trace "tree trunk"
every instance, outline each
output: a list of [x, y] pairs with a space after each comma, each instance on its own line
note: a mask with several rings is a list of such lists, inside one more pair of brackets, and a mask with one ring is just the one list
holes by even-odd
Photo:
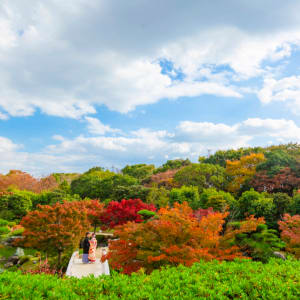
[[95, 223], [94, 225], [94, 232], [95, 234], [96, 230], [97, 225]]
[[62, 259], [62, 251], [58, 251], [58, 267], [61, 267]]

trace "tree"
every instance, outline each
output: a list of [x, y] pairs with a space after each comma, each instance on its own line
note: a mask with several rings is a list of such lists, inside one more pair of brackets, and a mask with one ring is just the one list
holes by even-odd
[[17, 170], [11, 170], [8, 174], [4, 175], [0, 174], [0, 191], [4, 191], [9, 188], [13, 188], [21, 190], [26, 190], [39, 193], [39, 192], [47, 190], [51, 190], [57, 188], [58, 184], [54, 176], [51, 175], [44, 178], [39, 179], [39, 180], [33, 177], [28, 173]]
[[146, 186], [150, 187], [154, 185], [154, 186], [163, 187], [170, 190], [171, 189], [175, 187], [178, 187], [178, 184], [175, 183], [173, 179], [174, 179], [174, 175], [177, 173], [178, 169], [171, 169], [164, 172], [156, 173], [151, 176], [150, 179], [145, 185]]
[[[237, 233], [232, 241], [232, 245], [237, 245], [244, 252], [249, 256], [256, 260], [259, 260], [265, 263], [273, 256], [273, 252], [281, 250], [285, 245], [278, 237], [276, 234], [277, 232], [276, 230], [268, 229], [267, 225], [263, 224], [259, 224], [255, 230], [244, 233]], [[239, 229], [243, 222], [233, 222], [228, 224], [228, 228], [232, 228]]]
[[137, 213], [142, 210], [156, 211], [155, 205], [143, 203], [140, 199], [131, 199], [127, 200], [123, 199], [121, 202], [111, 201], [108, 205], [104, 214], [100, 218], [100, 220], [105, 227], [114, 228], [115, 226], [124, 224], [130, 221], [138, 223], [143, 221], [141, 215]]
[[211, 155], [207, 158], [203, 157], [199, 157], [199, 162], [202, 162], [210, 164], [217, 164], [225, 168], [226, 166], [226, 161], [229, 160], [231, 161], [240, 160], [242, 156], [246, 156], [251, 154], [254, 153], [264, 153], [265, 151], [266, 150], [260, 147], [253, 147], [255, 148], [249, 147], [251, 148], [240, 148], [236, 150], [232, 149], [226, 150], [220, 150], [215, 152], [215, 154]]
[[128, 194], [129, 189], [127, 188], [138, 185], [138, 180], [135, 178], [128, 175], [115, 174], [114, 176], [106, 178], [100, 181], [99, 185], [97, 186], [97, 190], [96, 192], [98, 196], [98, 198], [102, 201], [107, 199], [112, 200], [122, 200], [122, 196], [125, 190], [125, 195]]
[[265, 161], [264, 161], [257, 166], [257, 171], [266, 171], [266, 172], [269, 177], [272, 177], [277, 174], [284, 168], [289, 168], [294, 172], [296, 171], [297, 167], [297, 160], [285, 151], [280, 149], [276, 149], [274, 150], [269, 152], [265, 152]]
[[224, 211], [227, 207], [234, 208], [237, 204], [237, 202], [233, 196], [229, 193], [222, 191], [218, 191], [214, 188], [207, 188], [209, 189], [204, 189], [200, 195], [200, 206], [205, 209], [210, 207], [217, 211]]
[[111, 198], [116, 201], [120, 201], [123, 199], [141, 199], [142, 201], [146, 201], [147, 196], [150, 191], [150, 189], [141, 185], [138, 185], [134, 184], [136, 185], [123, 186], [119, 185], [114, 187], [111, 194]]
[[264, 155], [261, 153], [255, 154], [257, 153], [252, 153], [252, 154], [245, 156], [241, 157], [240, 160], [231, 161], [229, 160], [226, 161], [226, 173], [231, 177], [231, 181], [229, 183], [228, 187], [228, 191], [235, 193], [236, 193], [241, 189], [243, 185], [253, 177], [256, 171], [256, 166], [265, 160]]
[[84, 200], [83, 203], [85, 207], [87, 210], [87, 214], [89, 221], [94, 228], [94, 232], [96, 232], [96, 228], [101, 224], [101, 218], [105, 212], [104, 204], [99, 202], [98, 198], [93, 200]]
[[167, 206], [169, 203], [169, 191], [163, 187], [158, 188], [157, 186], [152, 186], [154, 187], [151, 187], [149, 192], [146, 198], [146, 203], [155, 205], [155, 206], [159, 208]]
[[74, 250], [78, 245], [80, 240], [89, 229], [90, 223], [88, 219], [87, 211], [82, 202], [80, 201], [75, 201], [73, 202], [57, 203], [52, 206], [47, 205], [39, 206], [37, 210], [28, 213], [22, 220], [20, 224], [24, 227], [23, 237], [24, 237], [23, 243], [25, 247], [30, 247], [41, 250], [49, 254], [57, 254], [58, 258], [58, 265], [61, 265], [62, 254], [66, 251]]
[[204, 188], [215, 187], [219, 189], [224, 187], [225, 183], [225, 169], [217, 165], [202, 163], [200, 164], [191, 164], [181, 169], [176, 173], [174, 177], [174, 181], [180, 185], [193, 186], [198, 186], [200, 194]]
[[122, 170], [122, 172], [124, 175], [128, 175], [133, 177], [139, 180], [140, 182], [148, 178], [152, 175], [155, 168], [155, 166], [153, 165], [141, 164], [137, 164], [135, 165], [130, 165], [132, 166], [126, 165]]
[[290, 216], [289, 214], [285, 214], [283, 218], [283, 220], [278, 222], [280, 230], [281, 230], [281, 238], [286, 244], [286, 250], [293, 254], [299, 259], [300, 257], [300, 215], [298, 215]]
[[[125, 225], [116, 227], [115, 234], [119, 239], [111, 241], [109, 253], [101, 258], [104, 262], [108, 258], [113, 269], [121, 270], [125, 273], [129, 274], [143, 268], [149, 273], [154, 269], [160, 268], [166, 265], [177, 265], [181, 264], [189, 266], [202, 259], [207, 260], [232, 260], [239, 257], [242, 258], [242, 254], [237, 246], [228, 245], [223, 239], [222, 235], [224, 220], [229, 213], [210, 213], [200, 219], [194, 217], [192, 209], [186, 203], [182, 204], [175, 203], [174, 208], [161, 208], [158, 212], [156, 218], [151, 219], [144, 223], [137, 223], [129, 222]], [[251, 225], [244, 226], [239, 231], [255, 230], [258, 222], [255, 218]]]
[[191, 164], [190, 160], [188, 159], [176, 159], [174, 160], [169, 160], [164, 164], [155, 170], [154, 169], [154, 174], [161, 173], [165, 172], [169, 170], [180, 169], [180, 168], [188, 165]]
[[172, 206], [173, 206], [175, 202], [183, 204], [181, 203], [187, 202], [192, 209], [198, 209], [200, 206], [199, 198], [198, 187], [192, 186], [183, 186], [180, 188], [175, 188], [170, 191], [170, 197], [169, 201]]
[[105, 179], [111, 178], [112, 177], [116, 174], [107, 170], [105, 171], [100, 168], [101, 167], [97, 167], [91, 169], [77, 178], [71, 182], [71, 190], [72, 194], [77, 194], [84, 198], [88, 197], [89, 198], [98, 198], [102, 199], [99, 195], [101, 191], [99, 191], [100, 187], [99, 187], [101, 182]]
[[25, 215], [30, 211], [32, 207], [32, 203], [31, 198], [36, 195], [35, 194], [31, 192], [27, 191], [21, 191], [13, 189], [11, 191], [5, 192], [0, 195], [0, 207], [1, 215], [3, 218], [3, 213], [8, 211], [9, 213], [10, 211], [10, 219], [17, 219], [21, 218]]
[[300, 215], [300, 192], [298, 192], [300, 191], [296, 192], [292, 199], [292, 200], [289, 210], [290, 214], [295, 215]]
[[239, 199], [238, 202], [239, 218], [242, 219], [246, 215], [253, 215], [257, 217], [263, 217], [266, 219], [268, 226], [274, 227], [277, 221], [276, 218], [274, 221], [274, 209], [275, 209], [272, 197], [266, 193], [261, 193], [254, 191], [252, 188], [251, 190], [244, 192]]
[[297, 175], [288, 167], [279, 170], [277, 174], [273, 176], [269, 176], [266, 171], [257, 172], [250, 184], [252, 186], [259, 192], [265, 191], [271, 193], [281, 192], [282, 193], [288, 193], [291, 197], [294, 190], [300, 188], [300, 177], [295, 176]]
[[287, 194], [283, 193], [275, 193], [271, 196], [273, 197], [274, 209], [274, 215], [276, 220], [278, 220], [282, 218], [284, 214], [286, 214], [289, 210], [292, 204], [292, 199]]

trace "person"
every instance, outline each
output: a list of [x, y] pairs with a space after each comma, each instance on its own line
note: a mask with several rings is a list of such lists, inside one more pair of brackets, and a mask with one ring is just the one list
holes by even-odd
[[82, 243], [83, 249], [82, 262], [85, 263], [89, 263], [89, 259], [88, 258], [90, 246], [89, 239], [91, 236], [90, 232], [87, 232], [86, 235], [85, 239], [83, 241], [83, 245]]
[[90, 243], [89, 252], [88, 258], [90, 263], [92, 263], [96, 262], [96, 255], [97, 241], [95, 233], [93, 233], [92, 236], [91, 240], [88, 242]]

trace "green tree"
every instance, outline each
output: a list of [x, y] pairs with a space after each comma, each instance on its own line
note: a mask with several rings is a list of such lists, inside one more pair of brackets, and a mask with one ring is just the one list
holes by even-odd
[[164, 164], [155, 170], [154, 169], [154, 174], [155, 174], [167, 171], [167, 170], [178, 169], [185, 166], [190, 165], [191, 163], [189, 159], [177, 159], [173, 160], [169, 160]]
[[253, 147], [255, 148], [249, 147], [251, 148], [240, 148], [236, 150], [232, 149], [226, 150], [221, 150], [217, 151], [212, 155], [211, 155], [207, 158], [203, 157], [199, 157], [199, 161], [202, 162], [212, 164], [216, 164], [221, 166], [225, 168], [226, 166], [226, 161], [228, 160], [232, 161], [234, 160], [238, 160], [243, 156], [249, 155], [252, 153], [264, 153], [265, 149], [264, 149], [260, 147]]
[[32, 207], [32, 203], [31, 199], [34, 195], [35, 194], [29, 191], [21, 191], [13, 189], [6, 193], [2, 193], [0, 196], [0, 205], [1, 217], [7, 216], [11, 219], [17, 219], [21, 218], [25, 215], [30, 211]]
[[[241, 248], [244, 252], [255, 260], [259, 260], [265, 263], [272, 257], [274, 257], [273, 253], [282, 249], [285, 245], [285, 243], [281, 241], [276, 234], [277, 232], [276, 230], [268, 229], [267, 224], [261, 224], [257, 226], [255, 231], [248, 232], [244, 233], [240, 233], [235, 236], [232, 244], [237, 246]], [[233, 222], [228, 224], [228, 227], [238, 228], [241, 226], [241, 222]]]
[[155, 165], [139, 164], [129, 166], [129, 165], [126, 166], [121, 170], [124, 175], [128, 175], [133, 177], [139, 180], [140, 182], [148, 178], [152, 175], [155, 168]]
[[276, 220], [277, 220], [281, 219], [284, 214], [288, 212], [292, 204], [292, 198], [290, 197], [285, 193], [275, 193], [273, 194], [272, 194], [274, 206], [274, 216]]
[[240, 218], [244, 218], [245, 214], [252, 215], [259, 217], [264, 217], [266, 221], [268, 226], [272, 227], [276, 226], [276, 220], [274, 216], [274, 211], [275, 207], [274, 205], [272, 196], [266, 193], [261, 193], [257, 192], [253, 189], [245, 192], [241, 195], [238, 201], [239, 215]]
[[202, 163], [200, 164], [192, 164], [181, 169], [176, 173], [174, 177], [174, 181], [181, 185], [192, 186], [197, 186], [200, 193], [205, 188], [214, 187], [218, 189], [222, 189], [226, 184], [225, 169], [217, 165]]
[[[95, 190], [95, 194], [97, 194], [96, 198], [101, 199], [99, 200], [103, 201], [107, 199], [116, 200], [117, 197], [119, 199], [117, 200], [122, 200], [122, 197], [129, 194], [129, 189], [127, 188], [138, 185], [138, 180], [128, 175], [115, 174], [115, 175], [104, 179], [100, 181]], [[134, 192], [134, 190], [131, 191]]]
[[273, 150], [275, 151], [266, 152], [265, 155], [266, 160], [257, 166], [256, 170], [259, 171], [267, 171], [267, 174], [271, 177], [279, 173], [280, 170], [286, 167], [289, 167], [294, 173], [297, 169], [297, 160], [285, 151], [283, 150]]
[[84, 198], [88, 197], [89, 198], [99, 198], [99, 186], [102, 180], [110, 178], [116, 175], [116, 174], [107, 170], [105, 171], [101, 169], [100, 171], [98, 166], [97, 168], [90, 169], [90, 170], [83, 174], [79, 177], [71, 182], [71, 193], [80, 195], [80, 197]]
[[200, 202], [201, 208], [207, 209], [207, 208], [211, 207], [216, 211], [224, 211], [225, 208], [228, 207], [232, 209], [236, 208], [237, 202], [233, 196], [229, 193], [222, 191], [218, 191], [214, 188], [207, 188], [209, 189], [204, 189], [200, 195]]
[[154, 186], [152, 187], [151, 187], [149, 192], [146, 198], [146, 203], [153, 204], [158, 208], [165, 207], [169, 204], [169, 190], [168, 190], [163, 187], [160, 187]]
[[173, 188], [170, 192], [170, 204], [173, 205], [177, 202], [178, 203], [182, 204], [183, 202], [187, 202], [192, 209], [198, 209], [200, 206], [199, 195], [198, 188], [194, 186], [183, 186], [180, 188]]

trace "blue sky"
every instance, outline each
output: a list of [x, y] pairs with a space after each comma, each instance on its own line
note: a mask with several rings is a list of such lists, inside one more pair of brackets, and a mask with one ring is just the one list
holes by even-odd
[[209, 150], [236, 148], [245, 146], [266, 145], [300, 141], [300, 20], [298, 16], [300, 2], [272, 0], [185, 1], [175, 0], [155, 1], [137, 0], [128, 1], [104, 0], [41, 0], [1, 0], [0, 5], [0, 152], [1, 156], [0, 173], [5, 173], [12, 169], [21, 169], [39, 176], [55, 172], [82, 172], [95, 165], [120, 168], [128, 164], [148, 162], [159, 165], [166, 160], [181, 157], [197, 161], [198, 155], [206, 155]]

